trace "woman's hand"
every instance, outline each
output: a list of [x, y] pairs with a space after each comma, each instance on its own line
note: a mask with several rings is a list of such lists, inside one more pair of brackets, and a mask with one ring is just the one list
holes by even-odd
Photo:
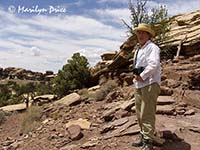
[[135, 80], [139, 81], [143, 81], [144, 80], [140, 77], [142, 76], [136, 75], [135, 78]]

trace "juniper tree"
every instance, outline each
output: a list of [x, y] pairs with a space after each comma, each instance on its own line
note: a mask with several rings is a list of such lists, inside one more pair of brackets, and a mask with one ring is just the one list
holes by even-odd
[[74, 53], [71, 59], [68, 60], [66, 65], [63, 66], [62, 70], [59, 70], [58, 75], [55, 77], [54, 82], [54, 88], [53, 86], [54, 93], [61, 97], [67, 94], [71, 91], [76, 89], [80, 89], [86, 87], [88, 87], [90, 82], [90, 77], [91, 77], [89, 69], [89, 64], [87, 58], [84, 58], [86, 57], [80, 55], [80, 53]]

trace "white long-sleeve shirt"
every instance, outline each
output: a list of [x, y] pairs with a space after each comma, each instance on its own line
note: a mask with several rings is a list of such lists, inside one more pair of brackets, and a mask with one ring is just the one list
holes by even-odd
[[140, 75], [143, 80], [144, 81], [138, 81], [134, 79], [133, 80], [134, 85], [137, 89], [140, 88], [141, 88], [156, 82], [159, 84], [160, 84], [161, 80], [161, 75], [160, 58], [160, 48], [149, 40], [142, 47], [137, 50], [136, 50], [134, 58], [134, 62], [136, 62], [135, 67], [136, 68], [140, 67], [144, 67], [145, 68], [144, 70]]

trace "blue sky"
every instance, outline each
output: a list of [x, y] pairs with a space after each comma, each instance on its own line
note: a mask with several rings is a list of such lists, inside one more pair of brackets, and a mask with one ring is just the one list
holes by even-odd
[[[122, 19], [129, 23], [130, 13], [128, 7], [128, 0], [0, 0], [0, 67], [4, 68], [9, 67], [17, 67], [44, 72], [47, 70], [51, 70], [57, 72], [75, 52], [79, 52], [83, 55], [87, 57], [91, 66], [95, 65], [100, 59], [100, 55], [106, 52], [118, 51], [120, 46], [127, 38], [126, 28], [123, 24], [121, 20]], [[148, 8], [157, 7], [160, 5], [166, 5], [170, 16], [184, 13], [188, 13], [195, 10], [200, 9], [200, 1], [198, 0], [149, 0], [147, 4]], [[37, 10], [41, 10], [40, 14]]]

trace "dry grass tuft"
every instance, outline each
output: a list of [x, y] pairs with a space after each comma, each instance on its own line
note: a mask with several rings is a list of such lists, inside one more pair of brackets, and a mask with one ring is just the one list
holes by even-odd
[[33, 106], [29, 108], [26, 113], [28, 113], [25, 116], [25, 117], [22, 123], [22, 132], [24, 133], [28, 133], [35, 130], [36, 129], [40, 126], [40, 120], [42, 113], [42, 111], [40, 107], [36, 106]]

